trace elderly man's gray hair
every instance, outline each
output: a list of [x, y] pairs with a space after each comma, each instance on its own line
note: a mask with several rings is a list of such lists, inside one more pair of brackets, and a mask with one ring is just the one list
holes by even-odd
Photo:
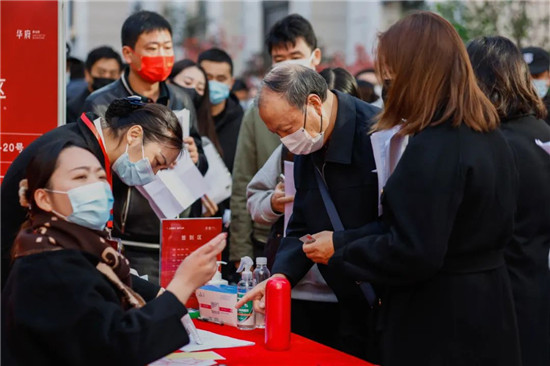
[[306, 105], [307, 97], [311, 94], [315, 94], [319, 96], [323, 102], [326, 100], [328, 87], [324, 78], [315, 71], [302, 65], [296, 64], [284, 64], [275, 65], [264, 78], [261, 87], [257, 102], [258, 107], [262, 102], [262, 98], [263, 90], [266, 88], [277, 94], [281, 94], [289, 104], [301, 109]]

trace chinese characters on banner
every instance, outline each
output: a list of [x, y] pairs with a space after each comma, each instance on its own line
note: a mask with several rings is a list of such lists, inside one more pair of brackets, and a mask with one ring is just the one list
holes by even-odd
[[[161, 224], [160, 261], [160, 285], [165, 288], [172, 279], [178, 267], [185, 257], [201, 246], [209, 241], [222, 232], [222, 218], [183, 218], [181, 219], [163, 219]], [[189, 308], [194, 308], [198, 309], [198, 302], [194, 294], [193, 294], [185, 305]], [[221, 260], [221, 254], [218, 259]]]
[[59, 6], [58, 1], [0, 1], [0, 45], [2, 51], [0, 57], [0, 178], [3, 178], [11, 163], [23, 149], [39, 136], [58, 126], [58, 70], [59, 66], [58, 51], [58, 22]]

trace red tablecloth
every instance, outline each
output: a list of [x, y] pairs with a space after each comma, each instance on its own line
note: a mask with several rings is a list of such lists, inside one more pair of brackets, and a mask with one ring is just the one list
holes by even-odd
[[373, 366], [370, 363], [295, 334], [291, 334], [291, 346], [289, 350], [277, 352], [267, 350], [264, 345], [264, 331], [260, 329], [250, 330], [245, 331], [231, 326], [223, 326], [202, 321], [194, 320], [197, 328], [204, 330], [231, 337], [255, 342], [254, 346], [243, 347], [224, 349], [215, 349], [214, 351], [227, 359], [225, 360], [217, 360], [218, 364], [223, 364], [229, 366], [254, 365], [307, 366], [335, 366], [342, 365]]

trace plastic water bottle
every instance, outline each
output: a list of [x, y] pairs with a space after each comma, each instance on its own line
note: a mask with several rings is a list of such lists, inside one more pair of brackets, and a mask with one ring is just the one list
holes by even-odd
[[[267, 266], [267, 257], [256, 257], [256, 268], [253, 273], [253, 277], [257, 285], [258, 284], [263, 281], [268, 279], [271, 275]], [[265, 315], [260, 313], [255, 313], [255, 320], [256, 328], [265, 328]]]
[[[242, 276], [237, 285], [237, 299], [238, 301], [255, 286], [255, 282], [253, 278], [253, 274], [250, 270], [253, 264], [252, 258], [246, 256], [241, 258], [241, 262], [237, 272], [242, 272]], [[255, 329], [255, 318], [253, 308], [253, 301], [249, 301], [237, 310], [237, 328], [244, 330], [250, 330]]]

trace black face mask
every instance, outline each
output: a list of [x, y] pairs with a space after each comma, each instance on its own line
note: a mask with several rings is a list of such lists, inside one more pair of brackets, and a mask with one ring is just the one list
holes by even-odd
[[115, 81], [116, 81], [116, 79], [106, 78], [98, 78], [94, 77], [93, 80], [91, 87], [93, 91], [97, 90]]
[[186, 92], [191, 99], [195, 107], [197, 110], [202, 100], [202, 96], [198, 94], [198, 93], [195, 88], [190, 88], [182, 86], [174, 82], [172, 82], [172, 84], [184, 91]]
[[385, 104], [388, 91], [391, 85], [391, 80], [389, 79], [384, 79], [382, 85], [381, 97]]

